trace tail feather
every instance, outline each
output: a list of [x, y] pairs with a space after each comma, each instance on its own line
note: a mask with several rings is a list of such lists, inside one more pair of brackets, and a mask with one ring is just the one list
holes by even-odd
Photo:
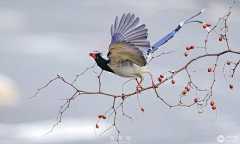
[[149, 49], [148, 48], [148, 53], [146, 54], [150, 54], [152, 53], [156, 50], [161, 46], [164, 44], [174, 36], [182, 27], [184, 25], [188, 23], [195, 22], [202, 24], [204, 24], [203, 22], [199, 21], [190, 21], [190, 20], [199, 15], [205, 11], [205, 9], [202, 10], [197, 14], [193, 16], [187, 20], [182, 22], [172, 31], [156, 43]]

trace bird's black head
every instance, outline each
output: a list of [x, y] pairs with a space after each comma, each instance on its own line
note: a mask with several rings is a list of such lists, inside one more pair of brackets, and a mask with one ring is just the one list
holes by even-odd
[[100, 53], [90, 53], [89, 55], [94, 58], [98, 66], [103, 70], [104, 70], [114, 73], [112, 69], [111, 70], [107, 64], [111, 61], [106, 57], [104, 56]]

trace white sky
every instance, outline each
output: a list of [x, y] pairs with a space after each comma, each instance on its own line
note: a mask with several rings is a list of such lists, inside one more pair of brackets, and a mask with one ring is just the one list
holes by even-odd
[[[37, 1], [0, 1], [0, 74], [5, 77], [0, 80], [0, 92], [3, 84], [10, 83], [12, 89], [16, 89], [17, 92], [11, 95], [17, 100], [9, 101], [0, 107], [0, 143], [61, 143], [65, 144], [74, 143], [110, 143], [110, 136], [118, 136], [114, 128], [99, 137], [95, 135], [94, 128], [98, 115], [108, 110], [112, 105], [113, 98], [100, 95], [87, 95], [76, 98], [71, 104], [70, 108], [63, 114], [63, 120], [52, 133], [44, 137], [41, 136], [52, 128], [60, 106], [65, 102], [52, 99], [55, 98], [68, 98], [74, 93], [73, 89], [59, 81], [55, 82], [47, 88], [39, 93], [37, 97], [27, 101], [24, 101], [36, 92], [38, 88], [44, 85], [58, 73], [68, 81], [72, 81], [76, 76], [95, 63], [88, 53], [97, 50], [107, 54], [108, 46], [110, 42], [110, 27], [114, 20], [116, 15], [120, 16], [124, 13], [132, 12], [140, 18], [140, 24], [145, 23], [148, 29], [149, 39], [152, 45], [172, 30], [182, 21], [194, 15], [204, 8], [208, 10], [195, 19], [214, 24], [227, 12], [233, 0], [226, 1], [222, 0], [171, 0], [165, 1], [147, 0], [124, 0], [80, 1], [76, 0], [66, 1]], [[117, 124], [124, 142], [127, 135], [131, 137], [131, 143], [143, 144], [148, 143], [217, 143], [217, 135], [225, 135], [240, 136], [239, 129], [240, 118], [238, 110], [240, 109], [239, 100], [239, 91], [240, 83], [239, 68], [234, 78], [229, 78], [226, 70], [227, 80], [235, 86], [233, 90], [228, 89], [228, 84], [223, 77], [222, 66], [227, 60], [235, 62], [239, 61], [239, 56], [228, 54], [220, 58], [216, 72], [216, 81], [213, 98], [217, 106], [217, 115], [209, 105], [203, 109], [204, 113], [199, 117], [196, 106], [189, 108], [178, 107], [170, 109], [156, 97], [153, 90], [146, 91], [139, 95], [139, 100], [145, 111], [143, 116], [136, 96], [128, 97], [123, 110], [133, 118], [133, 122], [127, 118], [121, 115], [121, 111], [118, 112]], [[165, 55], [151, 62], [148, 67], [153, 73], [154, 78], [167, 71], [181, 67], [191, 59], [204, 53], [204, 49], [195, 49], [190, 52], [188, 58], [180, 57], [185, 51], [185, 47], [190, 45], [199, 46], [204, 46], [204, 40], [207, 34], [200, 24], [190, 24], [183, 27], [176, 36], [158, 50], [154, 55], [182, 48], [178, 51], [169, 55]], [[181, 85], [188, 83], [186, 72], [182, 72], [174, 78], [176, 83], [173, 87], [169, 81], [158, 88], [159, 94], [171, 104], [178, 104], [179, 94], [182, 90]], [[191, 71], [206, 69], [214, 64], [216, 58], [207, 58], [194, 63], [189, 67], [194, 82], [202, 89], [208, 88], [211, 83], [212, 75], [204, 71], [195, 73]], [[236, 39], [240, 37], [239, 30], [240, 4], [238, 0], [232, 9], [232, 13], [228, 21], [229, 31], [228, 35], [230, 46], [233, 50], [239, 51], [240, 42]], [[104, 72], [102, 76], [102, 91], [121, 95], [122, 84], [129, 79]], [[93, 72], [89, 71], [75, 83], [77, 87], [88, 91], [98, 91], [98, 80]], [[217, 34], [213, 33], [209, 37], [208, 50], [209, 54], [226, 50], [225, 42], [219, 42]], [[185, 104], [190, 104], [196, 96], [194, 89], [181, 101]], [[125, 86], [124, 93], [129, 93], [135, 90], [136, 83], [132, 81]], [[107, 126], [107, 121], [100, 121], [100, 129], [96, 132], [99, 134], [111, 124], [111, 118]], [[150, 76], [144, 73], [145, 79], [142, 86], [146, 87], [151, 84]], [[200, 92], [198, 96], [203, 99], [206, 92]], [[94, 71], [101, 72], [96, 67]], [[222, 32], [217, 29], [218, 34]], [[117, 103], [121, 102], [120, 98]]]

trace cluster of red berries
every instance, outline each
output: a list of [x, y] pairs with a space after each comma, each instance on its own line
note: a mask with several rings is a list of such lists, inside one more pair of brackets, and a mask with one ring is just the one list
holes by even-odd
[[100, 115], [97, 117], [101, 118], [106, 119], [106, 116], [104, 115]]
[[[212, 25], [209, 23], [205, 24], [203, 26], [204, 30], [206, 27], [210, 27]], [[222, 37], [223, 36], [219, 37], [219, 41], [222, 41]]]
[[161, 74], [160, 77], [158, 79], [159, 82], [162, 82], [162, 78], [164, 78], [163, 74], [162, 76]]
[[[98, 118], [101, 118], [106, 119], [106, 116], [104, 115], [99, 115]], [[97, 123], [96, 126], [97, 130], [99, 127], [99, 125]]]
[[188, 86], [186, 86], [184, 91], [182, 93], [184, 96], [187, 92], [188, 91], [189, 93], [190, 89]]
[[211, 105], [213, 110], [217, 109], [216, 108], [216, 106], [214, 106], [214, 102], [213, 101], [209, 104]]
[[[191, 47], [186, 47], [186, 50], [194, 49], [194, 46], [189, 46]], [[187, 58], [188, 54], [186, 51], [184, 54]]]
[[[164, 78], [163, 74], [162, 76], [161, 74], [160, 77], [158, 79], [159, 82], [162, 82], [162, 78]], [[175, 84], [175, 81], [174, 80], [170, 81], [173, 83], [171, 84]]]
[[203, 28], [210, 27], [212, 25], [209, 23], [206, 24], [205, 25], [204, 23]]

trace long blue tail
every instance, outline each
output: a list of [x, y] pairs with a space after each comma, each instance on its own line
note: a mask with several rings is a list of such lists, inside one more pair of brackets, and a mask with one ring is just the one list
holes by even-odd
[[165, 43], [175, 35], [182, 27], [184, 25], [188, 23], [195, 22], [202, 24], [204, 23], [200, 21], [190, 21], [190, 20], [199, 15], [205, 11], [205, 9], [202, 9], [199, 13], [193, 16], [187, 20], [182, 22], [172, 31], [156, 43], [152, 46], [153, 47], [149, 49], [147, 54], [151, 54], [152, 53]]

